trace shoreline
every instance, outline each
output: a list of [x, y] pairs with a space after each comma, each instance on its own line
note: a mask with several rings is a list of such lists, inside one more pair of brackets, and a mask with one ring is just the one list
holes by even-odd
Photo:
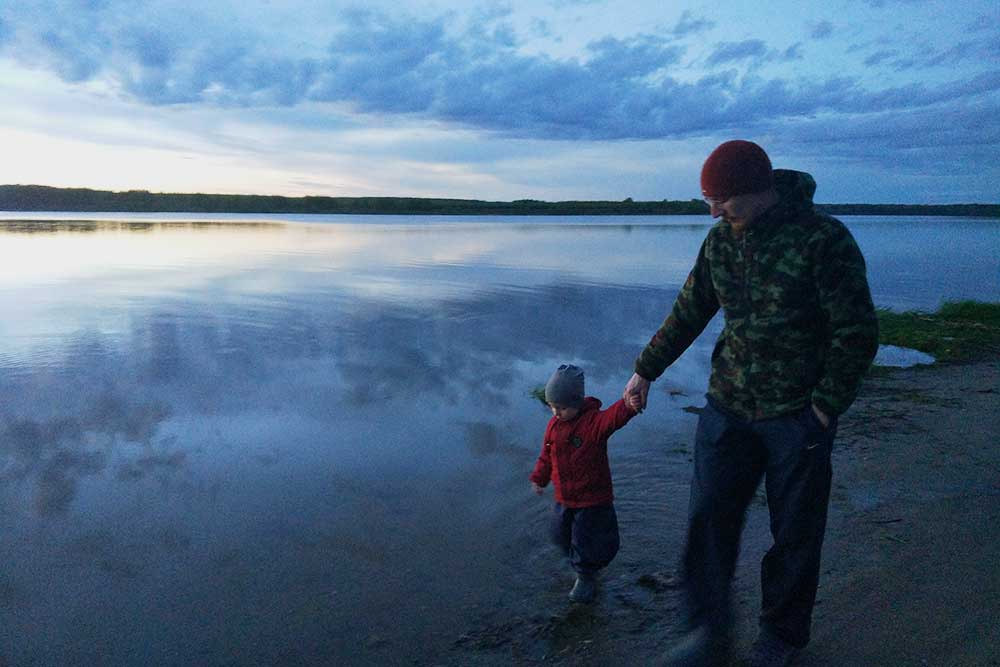
[[[1000, 520], [1000, 449], [995, 444], [1000, 428], [1000, 355], [974, 361], [899, 368], [870, 375], [851, 409], [842, 417], [834, 449], [834, 474], [819, 593], [814, 613], [813, 638], [795, 664], [801, 667], [834, 667], [870, 665], [948, 665], [953, 667], [1000, 665], [1000, 542], [993, 537]], [[655, 664], [679, 635], [679, 589], [676, 570], [687, 506], [658, 507], [654, 516], [629, 518], [629, 503], [624, 496], [618, 504], [621, 524], [646, 525], [645, 535], [627, 529], [620, 559], [605, 572], [596, 604], [568, 605], [560, 588], [540, 601], [552, 605], [503, 622], [482, 624], [457, 638], [450, 652], [430, 664], [519, 665], [575, 665]], [[763, 490], [749, 510], [734, 585], [734, 666], [754, 640], [759, 606], [759, 562], [770, 543]], [[677, 466], [682, 461], [648, 461], [650, 466]]]
[[976, 361], [899, 369], [868, 379], [860, 397], [845, 419], [836, 444], [834, 486], [813, 639], [800, 665], [861, 665], [866, 664], [983, 666], [1000, 664], [1000, 541], [995, 540], [995, 529], [1000, 523], [1000, 453], [996, 439], [1000, 431], [1000, 358], [994, 356]]

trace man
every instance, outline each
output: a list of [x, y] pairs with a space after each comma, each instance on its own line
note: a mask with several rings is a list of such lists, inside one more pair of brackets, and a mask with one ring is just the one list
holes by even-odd
[[623, 393], [645, 407], [650, 385], [694, 341], [721, 306], [726, 322], [713, 352], [707, 405], [699, 417], [683, 569], [687, 635], [667, 656], [674, 665], [716, 665], [728, 661], [730, 621], [729, 594], [745, 512], [763, 476], [774, 542], [761, 566], [762, 606], [759, 632], [748, 661], [752, 666], [787, 665], [809, 640], [831, 484], [830, 454], [838, 418], [850, 405], [877, 349], [877, 323], [861, 252], [843, 223], [813, 210], [814, 179], [806, 173], [773, 169], [764, 149], [749, 141], [728, 141], [711, 152], [702, 169], [701, 187], [713, 218], [723, 218], [711, 228], [671, 312], [637, 360], [634, 373]]

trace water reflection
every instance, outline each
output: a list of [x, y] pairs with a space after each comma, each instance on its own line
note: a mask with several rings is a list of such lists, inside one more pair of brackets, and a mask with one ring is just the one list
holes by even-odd
[[[5, 561], [2, 642], [17, 663], [81, 661], [126, 664], [141, 654], [156, 662], [265, 663], [332, 659], [360, 664], [415, 644], [430, 656], [447, 650], [469, 609], [515, 590], [522, 599], [532, 582], [512, 585], [527, 553], [547, 548], [531, 517], [547, 509], [527, 493], [525, 482], [547, 414], [528, 393], [562, 360], [571, 359], [587, 367], [592, 391], [612, 401], [628, 374], [631, 360], [672, 296], [670, 288], [628, 284], [636, 269], [608, 246], [631, 239], [607, 228], [574, 231], [569, 244], [564, 230], [458, 228], [445, 231], [254, 225], [95, 225], [82, 236], [75, 224], [25, 232], [20, 225], [7, 226], [2, 247], [28, 271], [5, 273], [0, 294], [8, 313], [0, 356], [0, 490]], [[37, 641], [39, 619], [44, 619], [49, 642]], [[427, 613], [441, 599], [453, 601], [447, 608]], [[608, 254], [608, 267], [592, 261]]]
[[875, 305], [901, 310], [912, 309], [934, 311], [945, 301], [972, 299], [990, 302], [1000, 301], [1000, 220], [980, 218], [903, 217], [854, 216], [846, 219], [866, 257]]
[[[564, 360], [586, 367], [589, 392], [614, 401], [638, 351], [664, 316], [707, 230], [704, 224], [594, 226], [502, 224], [382, 225], [80, 223], [68, 222], [0, 224], [0, 488], [0, 558], [0, 648], [14, 664], [323, 664], [372, 664], [406, 655], [444, 663], [471, 619], [562, 601], [565, 591], [550, 591], [557, 567], [540, 528], [549, 503], [532, 497], [525, 485], [548, 414], [528, 393]], [[632, 517], [661, 511], [667, 493], [682, 493], [692, 416], [682, 410], [704, 391], [712, 336], [706, 336], [658, 383], [653, 408], [615, 437], [613, 457], [626, 541]], [[879, 277], [885, 262], [873, 251], [872, 274]], [[858, 236], [875, 246], [878, 234], [870, 228]]]

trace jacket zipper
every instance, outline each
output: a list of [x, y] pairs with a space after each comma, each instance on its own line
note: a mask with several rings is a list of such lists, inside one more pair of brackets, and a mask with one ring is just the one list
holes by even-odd
[[[748, 334], [753, 324], [751, 320], [753, 315], [750, 282], [751, 267], [753, 256], [753, 250], [748, 241], [749, 230], [744, 230], [741, 240], [743, 267], [743, 283], [746, 314], [746, 334]], [[746, 359], [746, 376], [748, 380], [747, 392], [752, 394], [749, 389], [750, 381], [750, 372], [752, 367], [753, 351], [749, 342], [749, 335], [745, 335]], [[754, 413], [757, 414], [757, 406], [753, 400]]]

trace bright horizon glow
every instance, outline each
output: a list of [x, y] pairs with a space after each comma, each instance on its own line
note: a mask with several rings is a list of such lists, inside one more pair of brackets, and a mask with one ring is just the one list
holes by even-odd
[[714, 4], [595, 0], [514, 1], [503, 5], [407, 0], [328, 9], [307, 2], [265, 3], [106, 0], [80, 4], [35, 0], [0, 6], [0, 95], [15, 102], [0, 109], [0, 140], [8, 158], [0, 163], [0, 184], [31, 184], [127, 191], [284, 195], [447, 197], [491, 200], [538, 199], [683, 200], [697, 197], [700, 164], [715, 145], [734, 136], [761, 142], [777, 167], [808, 170], [818, 181], [817, 201], [889, 203], [994, 203], [1000, 201], [1000, 10], [994, 1], [970, 0], [959, 14], [944, 0], [840, 0], [825, 3], [775, 2], [763, 7], [728, 1]]

